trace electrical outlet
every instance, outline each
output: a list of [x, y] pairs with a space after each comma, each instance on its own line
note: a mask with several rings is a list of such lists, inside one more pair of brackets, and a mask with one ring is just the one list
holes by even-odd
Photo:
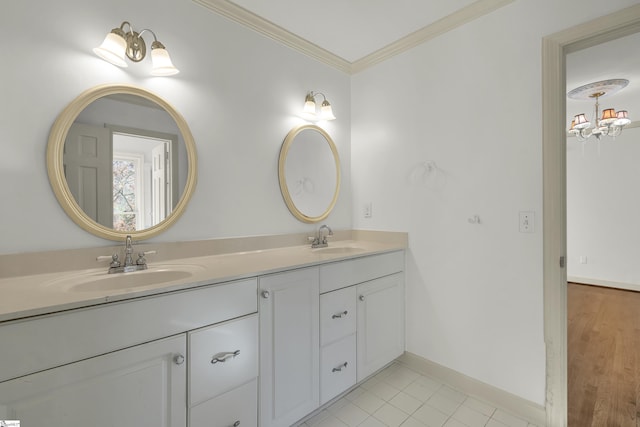
[[363, 205], [363, 217], [366, 218], [371, 218], [372, 216], [372, 202], [368, 202]]
[[534, 212], [530, 211], [523, 211], [519, 213], [519, 231], [522, 233], [534, 233], [535, 217]]

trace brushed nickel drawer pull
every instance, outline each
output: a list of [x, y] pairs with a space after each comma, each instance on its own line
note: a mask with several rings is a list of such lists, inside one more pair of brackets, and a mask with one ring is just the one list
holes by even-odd
[[348, 314], [348, 311], [345, 310], [344, 312], [337, 314], [332, 315], [332, 319], [342, 318]]
[[240, 350], [237, 350], [233, 352], [222, 352], [215, 355], [213, 357], [211, 361], [212, 364], [215, 364], [219, 362], [226, 362], [229, 358], [234, 358], [240, 354]]
[[340, 372], [347, 367], [347, 362], [344, 362], [343, 364], [339, 366], [332, 369], [332, 372]]

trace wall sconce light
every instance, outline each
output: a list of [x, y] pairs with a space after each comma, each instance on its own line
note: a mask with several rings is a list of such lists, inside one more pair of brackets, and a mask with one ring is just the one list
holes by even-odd
[[[149, 29], [144, 29], [139, 32], [135, 31], [129, 22], [124, 21], [119, 28], [114, 28], [106, 37], [101, 45], [93, 49], [94, 53], [106, 61], [114, 65], [121, 67], [127, 67], [127, 63], [125, 57], [134, 62], [140, 62], [146, 57], [146, 45], [142, 36], [143, 32], [148, 32], [152, 34], [154, 38], [151, 48], [152, 69], [151, 74], [155, 76], [170, 76], [179, 73], [179, 70], [173, 65], [169, 55], [164, 45], [158, 41], [154, 32]], [[128, 32], [124, 31], [125, 26], [128, 26]]]
[[[320, 93], [315, 93], [311, 91], [307, 93], [303, 109], [303, 116], [308, 119], [316, 121], [325, 120], [335, 120], [336, 118], [333, 113], [331, 105], [326, 98], [324, 94]], [[323, 97], [323, 101], [320, 107], [320, 111], [317, 113], [316, 105], [315, 96], [320, 95]]]

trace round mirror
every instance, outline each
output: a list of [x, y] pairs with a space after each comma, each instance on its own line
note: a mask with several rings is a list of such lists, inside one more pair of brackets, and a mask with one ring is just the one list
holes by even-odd
[[195, 143], [185, 120], [173, 107], [157, 95], [137, 87], [126, 85], [103, 85], [85, 91], [66, 107], [53, 124], [47, 147], [47, 167], [51, 186], [61, 206], [74, 222], [87, 231], [101, 237], [118, 241], [129, 235], [138, 240], [149, 238], [158, 234], [174, 223], [183, 212], [195, 188], [197, 172]]
[[282, 146], [279, 158], [279, 179], [281, 191], [285, 202], [292, 214], [298, 219], [304, 222], [311, 223], [322, 221], [329, 215], [337, 200], [340, 186], [340, 163], [336, 147], [330, 136], [321, 128], [315, 125], [304, 125], [292, 129], [287, 135]]

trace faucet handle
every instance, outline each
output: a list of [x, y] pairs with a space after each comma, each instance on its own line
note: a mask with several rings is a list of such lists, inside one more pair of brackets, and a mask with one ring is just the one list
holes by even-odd
[[100, 262], [107, 261], [111, 261], [110, 266], [115, 268], [120, 267], [121, 263], [120, 263], [118, 254], [114, 253], [113, 255], [109, 256], [99, 256], [95, 259]]
[[152, 251], [148, 251], [140, 252], [138, 255], [138, 259], [136, 260], [136, 264], [139, 265], [146, 265], [146, 260], [145, 256], [148, 255], [152, 254], [156, 254], [158, 252], [155, 250], [150, 250]]

